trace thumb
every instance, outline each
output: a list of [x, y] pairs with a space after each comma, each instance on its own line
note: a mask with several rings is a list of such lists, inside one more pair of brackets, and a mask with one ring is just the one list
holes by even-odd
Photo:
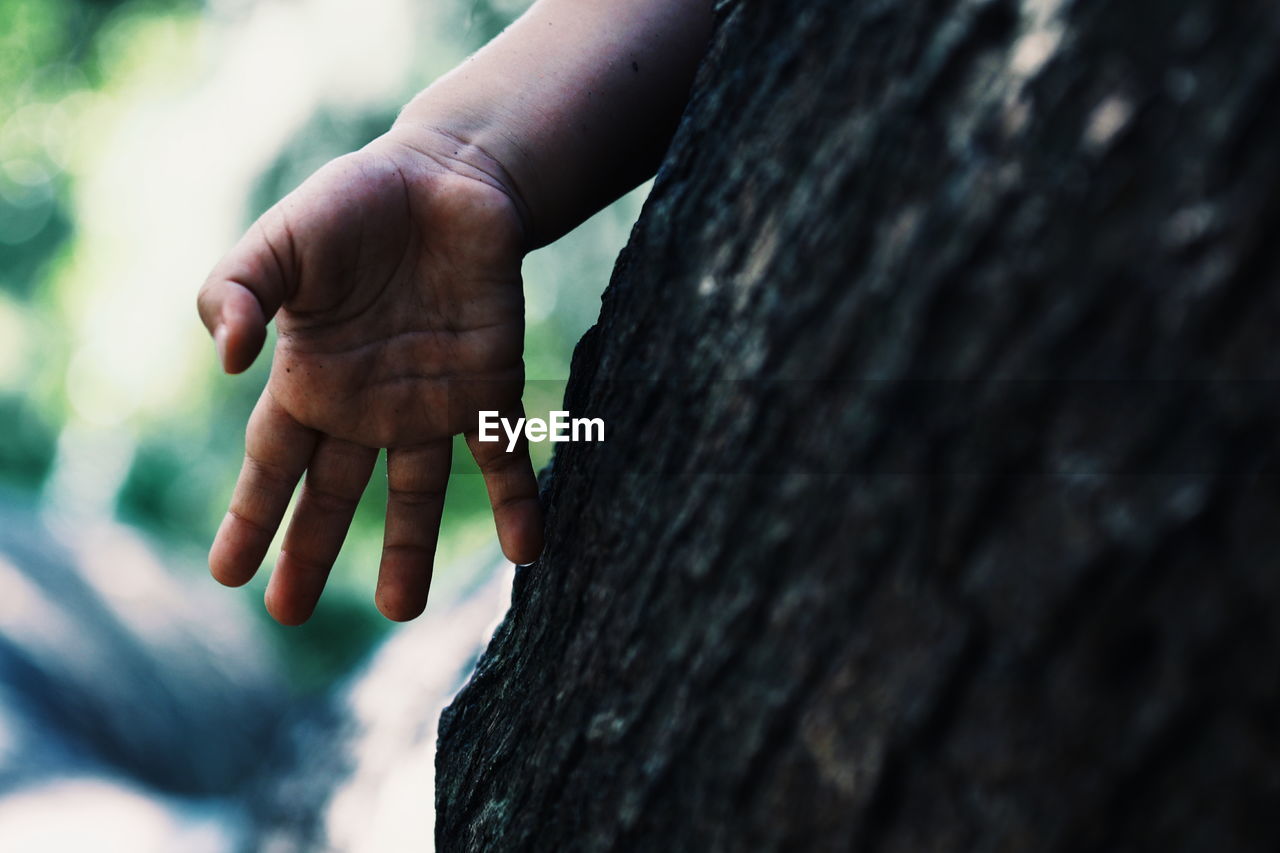
[[238, 373], [248, 368], [262, 348], [266, 335], [266, 325], [282, 304], [286, 291], [285, 284], [293, 266], [290, 240], [273, 239], [272, 230], [263, 218], [250, 229], [240, 241], [214, 268], [201, 288], [197, 298], [198, 311], [215, 344], [222, 368], [228, 373]]

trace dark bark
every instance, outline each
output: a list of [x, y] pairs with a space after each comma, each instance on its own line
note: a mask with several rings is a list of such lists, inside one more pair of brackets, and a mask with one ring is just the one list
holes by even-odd
[[714, 42], [657, 184], [573, 365], [567, 408], [608, 423], [607, 443], [561, 445], [547, 490], [548, 544], [542, 561], [518, 574], [510, 614], [440, 728], [437, 836], [441, 849], [914, 850], [1273, 850], [1280, 838], [1273, 807], [1280, 795], [1280, 484], [1276, 483], [1280, 227], [1280, 19], [1272, 2], [1160, 2], [743, 0], [723, 7]]

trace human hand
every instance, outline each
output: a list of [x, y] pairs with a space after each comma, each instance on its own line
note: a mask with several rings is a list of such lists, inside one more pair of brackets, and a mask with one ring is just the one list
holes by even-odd
[[266, 593], [266, 608], [282, 624], [299, 624], [311, 616], [381, 449], [387, 448], [388, 506], [376, 601], [381, 613], [394, 620], [412, 619], [425, 608], [455, 433], [464, 433], [485, 479], [503, 553], [518, 564], [536, 559], [542, 548], [541, 513], [527, 444], [477, 443], [474, 432], [477, 409], [519, 416], [523, 376], [523, 299], [520, 266], [525, 244], [521, 208], [500, 166], [481, 151], [441, 132], [396, 129], [355, 153], [332, 161], [259, 219], [213, 271], [199, 293], [198, 307], [228, 374], [246, 370], [263, 346], [267, 324], [274, 316], [278, 335], [268, 383], [248, 422], [245, 463], [208, 558], [214, 578], [232, 587], [248, 582], [260, 565], [304, 470], [307, 474]]

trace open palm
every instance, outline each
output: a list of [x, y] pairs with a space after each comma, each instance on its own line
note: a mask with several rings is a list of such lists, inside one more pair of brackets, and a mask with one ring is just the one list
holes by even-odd
[[267, 592], [267, 608], [281, 623], [302, 623], [314, 609], [381, 448], [387, 448], [389, 494], [385, 538], [376, 599], [381, 612], [394, 619], [411, 619], [425, 607], [450, 461], [452, 435], [464, 433], [486, 479], [502, 549], [515, 562], [531, 562], [541, 550], [541, 519], [527, 447], [480, 443], [473, 436], [478, 409], [518, 414], [523, 380], [522, 226], [517, 206], [493, 171], [475, 167], [455, 141], [442, 137], [432, 149], [410, 148], [386, 136], [360, 151], [331, 162], [261, 218], [214, 270], [200, 293], [199, 306], [226, 370], [238, 373], [251, 363], [264, 343], [266, 323], [274, 316], [278, 335], [269, 381], [248, 423], [245, 464], [210, 555], [211, 572], [222, 583], [242, 585], [258, 570], [304, 470], [305, 481]]

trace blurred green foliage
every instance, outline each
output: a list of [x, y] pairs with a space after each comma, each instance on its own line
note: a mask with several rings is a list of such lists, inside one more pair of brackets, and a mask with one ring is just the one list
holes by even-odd
[[[69, 182], [51, 149], [59, 145], [46, 137], [58, 123], [33, 114], [52, 109], [66, 94], [101, 82], [102, 72], [96, 47], [105, 25], [121, 13], [161, 15], [197, 8], [193, 0], [131, 0], [4, 0], [0, 5], [0, 113], [5, 131], [0, 140], [0, 269], [0, 287], [21, 298], [31, 298], [48, 265], [74, 232], [68, 205]], [[23, 112], [31, 113], [24, 122]]]
[[[60, 435], [77, 417], [68, 399], [67, 376], [72, 344], [59, 307], [86, 294], [68, 289], [61, 271], [75, 252], [82, 231], [76, 217], [79, 174], [68, 166], [74, 116], [82, 97], [111, 92], [102, 102], [122, 114], [129, 104], [112, 102], [114, 78], [155, 62], [163, 76], [181, 52], [162, 37], [136, 38], [141, 24], [173, 22], [175, 27], [252, 4], [223, 1], [220, 12], [193, 0], [0, 0], [0, 482], [38, 495], [59, 467]], [[134, 418], [126, 425], [132, 452], [113, 500], [117, 516], [155, 541], [179, 565], [203, 571], [203, 552], [220, 520], [240, 463], [244, 425], [267, 375], [270, 360], [261, 358], [246, 376], [228, 379], [215, 373], [211, 347], [208, 370], [171, 411]], [[598, 313], [598, 296], [639, 207], [640, 190], [555, 245], [531, 255], [524, 268], [529, 309], [525, 360], [532, 382], [525, 402], [531, 415], [558, 407], [573, 345]], [[388, 627], [371, 605], [385, 508], [385, 469], [380, 462], [317, 614], [303, 629], [283, 629], [268, 623], [300, 690], [322, 687], [347, 670]], [[388, 127], [395, 114], [385, 103], [363, 107], [318, 109], [283, 146], [243, 200], [244, 226], [328, 159], [363, 145]], [[463, 441], [458, 438], [437, 563], [436, 584], [463, 583], [450, 570], [478, 552], [496, 551], [486, 492]], [[437, 32], [423, 37], [423, 45], [449, 41], [458, 57], [482, 45], [528, 5], [527, 0], [455, 0], [437, 10]], [[536, 445], [535, 464], [546, 463], [551, 445]], [[263, 572], [249, 587], [259, 595], [266, 584]], [[176, 222], [156, 222], [158, 240]], [[406, 94], [429, 80], [405, 80]], [[199, 282], [188, 282], [192, 297]]]

